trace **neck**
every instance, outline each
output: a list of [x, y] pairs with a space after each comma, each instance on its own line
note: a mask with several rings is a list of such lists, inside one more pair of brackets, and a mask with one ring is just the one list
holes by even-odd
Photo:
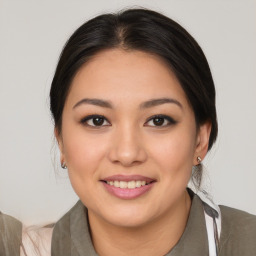
[[189, 214], [191, 203], [189, 195], [186, 190], [177, 205], [166, 214], [151, 222], [139, 227], [121, 227], [110, 224], [92, 213], [88, 210], [89, 221], [91, 229], [92, 240], [96, 251], [100, 256], [118, 255], [119, 256], [135, 255], [142, 256], [146, 255], [150, 256], [163, 255], [167, 254], [177, 243], [184, 232]]

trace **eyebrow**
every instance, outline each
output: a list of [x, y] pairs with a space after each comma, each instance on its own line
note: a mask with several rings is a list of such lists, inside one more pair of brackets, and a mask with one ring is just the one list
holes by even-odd
[[89, 104], [98, 106], [106, 108], [113, 108], [111, 103], [108, 101], [103, 100], [99, 99], [95, 99], [85, 98], [81, 100], [76, 103], [73, 107], [73, 109], [83, 104]]
[[[168, 103], [172, 103], [178, 105], [182, 110], [183, 108], [182, 104], [178, 101], [174, 99], [170, 98], [160, 98], [158, 99], [152, 99], [142, 103], [139, 106], [140, 109], [143, 109], [152, 107]], [[113, 105], [108, 101], [100, 99], [88, 98], [84, 98], [76, 103], [73, 107], [73, 109], [83, 104], [89, 104], [99, 106], [101, 107], [113, 109]]]
[[172, 103], [177, 105], [178, 106], [182, 109], [183, 109], [183, 108], [182, 104], [178, 101], [174, 99], [170, 98], [161, 98], [157, 99], [152, 99], [145, 102], [141, 104], [140, 103], [140, 107], [141, 109], [148, 108], [164, 104], [168, 103]]

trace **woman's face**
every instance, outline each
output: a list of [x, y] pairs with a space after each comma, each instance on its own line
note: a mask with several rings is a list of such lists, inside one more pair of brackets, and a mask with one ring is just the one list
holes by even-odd
[[57, 136], [61, 152], [61, 158], [67, 165], [71, 183], [75, 191], [88, 210], [92, 214], [112, 224], [120, 226], [138, 226], [147, 224], [172, 212], [184, 196], [191, 173], [192, 166], [197, 164], [196, 159], [199, 154], [202, 158], [206, 152], [210, 127], [206, 125], [197, 129], [193, 112], [187, 100], [184, 92], [175, 76], [160, 58], [140, 51], [126, 51], [119, 49], [102, 51], [81, 68], [73, 80], [63, 111], [61, 135]]

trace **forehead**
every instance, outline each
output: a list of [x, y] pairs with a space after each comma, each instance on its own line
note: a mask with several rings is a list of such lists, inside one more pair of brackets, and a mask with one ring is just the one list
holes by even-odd
[[164, 97], [168, 96], [173, 98], [177, 98], [184, 103], [187, 103], [185, 94], [180, 84], [175, 75], [167, 64], [160, 57], [140, 51], [130, 51], [119, 49], [103, 50], [96, 55], [89, 61], [81, 67], [72, 81], [71, 88], [68, 99], [73, 101], [78, 100], [82, 97], [101, 97], [118, 102], [124, 100], [132, 102], [135, 100], [146, 100], [149, 98]]

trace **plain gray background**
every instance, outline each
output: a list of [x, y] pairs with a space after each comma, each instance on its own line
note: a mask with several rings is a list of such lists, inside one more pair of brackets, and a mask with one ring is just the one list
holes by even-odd
[[204, 162], [207, 169], [205, 184], [207, 190], [217, 203], [239, 208], [256, 214], [256, 71], [256, 1], [242, 0], [168, 0], [122, 1], [112, 0], [104, 1], [96, 0], [92, 1], [80, 0], [67, 1], [61, 0], [32, 1], [27, 0], [0, 0], [0, 161], [0, 210], [20, 219], [27, 224], [37, 224], [55, 221], [71, 207], [77, 199], [70, 185], [66, 172], [52, 164], [55, 155], [55, 164], [59, 166], [58, 152], [54, 146], [53, 127], [48, 107], [49, 103], [48, 96], [51, 81], [60, 52], [65, 42], [72, 32], [85, 21], [103, 12], [116, 11], [129, 6], [143, 6], [159, 11], [179, 22], [192, 34], [203, 48], [211, 67], [217, 91], [217, 105], [219, 124], [219, 135], [217, 143]]

